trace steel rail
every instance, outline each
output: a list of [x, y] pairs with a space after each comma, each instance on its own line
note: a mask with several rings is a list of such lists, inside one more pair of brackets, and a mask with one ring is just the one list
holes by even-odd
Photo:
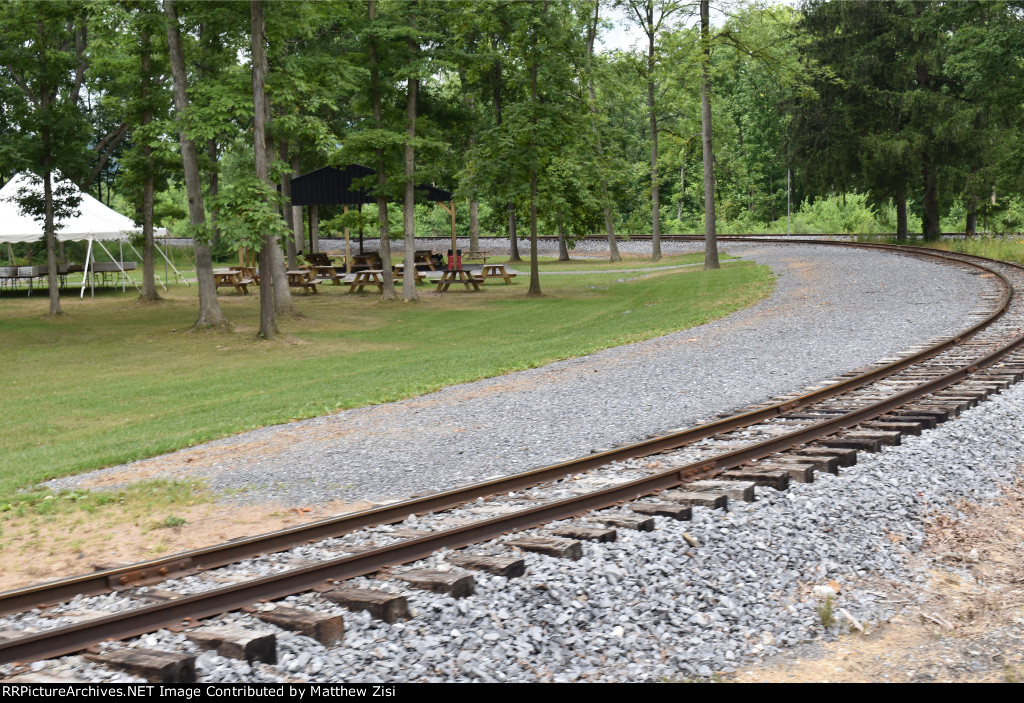
[[[1002, 284], [1003, 294], [995, 310], [984, 319], [954, 337], [931, 346], [917, 353], [840, 382], [785, 401], [700, 426], [506, 477], [497, 478], [418, 498], [204, 548], [192, 550], [144, 562], [99, 571], [0, 593], [0, 615], [66, 601], [78, 595], [93, 595], [131, 586], [146, 584], [221, 566], [240, 560], [292, 548], [297, 545], [343, 535], [366, 527], [403, 521], [411, 514], [421, 514], [446, 510], [482, 497], [521, 490], [618, 461], [675, 449], [715, 435], [738, 429], [802, 408], [873, 382], [951, 348], [990, 325], [1004, 313], [1010, 301], [1012, 285], [1001, 273], [977, 264], [972, 264], [932, 249], [914, 252], [940, 259], [957, 261], [996, 275]], [[774, 242], [873, 248], [902, 252], [905, 248], [886, 245], [808, 240], [769, 240]]]
[[580, 496], [552, 501], [527, 509], [356, 554], [179, 599], [44, 632], [0, 643], [0, 663], [21, 662], [50, 658], [76, 652], [106, 638], [123, 639], [187, 620], [196, 620], [235, 610], [259, 601], [280, 598], [319, 586], [326, 580], [344, 580], [376, 572], [384, 568], [425, 558], [441, 549], [460, 548], [519, 530], [609, 507], [680, 485], [695, 478], [709, 476], [840, 431], [964, 380], [977, 371], [998, 363], [1003, 356], [1024, 346], [1024, 337], [1019, 337], [1008, 344], [941, 377], [858, 410], [744, 448]]

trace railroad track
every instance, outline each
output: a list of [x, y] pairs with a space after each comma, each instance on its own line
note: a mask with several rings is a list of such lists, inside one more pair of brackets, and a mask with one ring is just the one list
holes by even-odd
[[[1024, 290], [1024, 268], [964, 256], [901, 248], [903, 255], [941, 257], [951, 265], [968, 266], [991, 281], [986, 306], [962, 333], [826, 382], [715, 422], [507, 478], [496, 479], [339, 518], [160, 559], [0, 594], [0, 662], [28, 662], [80, 651], [108, 639], [120, 639], [184, 623], [197, 641], [248, 657], [268, 658], [265, 632], [257, 647], [252, 636], [194, 627], [201, 619], [259, 604], [252, 614], [276, 625], [312, 634], [325, 642], [338, 640], [342, 626], [336, 618], [270, 604], [276, 599], [313, 589], [320, 599], [394, 620], [408, 614], [404, 597], [393, 588], [375, 592], [338, 585], [353, 578], [376, 573], [398, 583], [457, 596], [471, 592], [474, 569], [512, 577], [522, 574], [523, 561], [512, 548], [572, 559], [581, 553], [580, 541], [615, 539], [615, 530], [652, 529], [652, 515], [686, 520], [694, 506], [724, 508], [728, 500], [752, 500], [754, 484], [784, 490], [791, 481], [812, 481], [816, 472], [835, 472], [854, 461], [857, 451], [873, 451], [955, 416], [962, 409], [1024, 377], [1024, 302], [1013, 291]], [[457, 550], [525, 530], [532, 536], [460, 552], [446, 552], [445, 570], [412, 569], [401, 566], [436, 555], [439, 550]], [[189, 679], [188, 655], [147, 653], [175, 676]], [[123, 666], [145, 677], [165, 676], [116, 658], [128, 650], [92, 654], [109, 667]], [[289, 549], [290, 561], [262, 556]]]

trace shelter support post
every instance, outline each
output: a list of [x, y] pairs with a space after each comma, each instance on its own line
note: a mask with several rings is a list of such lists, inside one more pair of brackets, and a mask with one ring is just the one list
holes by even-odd
[[[346, 274], [351, 273], [351, 259], [350, 236], [350, 228], [346, 225], [344, 229], [345, 245], [345, 260]], [[348, 214], [348, 205], [344, 204], [344, 213]]]
[[310, 253], [319, 253], [319, 218], [317, 205], [311, 205], [309, 208], [309, 223]]

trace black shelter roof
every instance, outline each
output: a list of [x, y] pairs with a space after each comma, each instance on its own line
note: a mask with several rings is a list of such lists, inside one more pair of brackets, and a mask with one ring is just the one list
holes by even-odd
[[[343, 167], [330, 166], [321, 168], [291, 179], [291, 194], [292, 204], [297, 206], [320, 205], [358, 205], [364, 203], [375, 203], [376, 199], [368, 189], [354, 186], [353, 182], [359, 179], [375, 176], [376, 170], [357, 164], [353, 164]], [[429, 185], [417, 185], [415, 189], [430, 201], [450, 201], [455, 197], [452, 192]]]

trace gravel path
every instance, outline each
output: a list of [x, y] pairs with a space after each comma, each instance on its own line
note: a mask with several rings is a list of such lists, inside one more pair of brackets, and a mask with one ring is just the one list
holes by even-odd
[[[158, 475], [169, 478], [207, 478], [212, 489], [234, 492], [230, 500], [308, 505], [335, 500], [378, 501], [438, 490], [495, 475], [513, 473], [709, 419], [719, 413], [755, 403], [872, 362], [917, 343], [964, 328], [964, 315], [977, 308], [987, 281], [956, 268], [883, 253], [793, 245], [727, 243], [724, 251], [771, 266], [778, 278], [777, 292], [765, 301], [720, 321], [655, 339], [488, 380], [460, 385], [407, 401], [358, 409], [282, 426], [264, 428], [161, 457], [52, 482], [63, 487], [87, 484], [97, 477], [108, 483]], [[694, 244], [665, 244], [665, 254], [694, 250]], [[650, 247], [646, 242], [623, 243], [624, 250]]]
[[[277, 665], [249, 664], [200, 651], [180, 634], [165, 630], [137, 639], [129, 646], [193, 651], [201, 680], [221, 682], [590, 681], [627, 682], [704, 679], [751, 666], [753, 662], [801, 643], [832, 638], [851, 627], [840, 609], [869, 626], [902, 612], [911, 618], [927, 596], [933, 565], [917, 558], [925, 532], [939, 515], [956, 514], [958, 500], [985, 502], [1019, 476], [1024, 449], [1024, 384], [1019, 384], [951, 421], [876, 454], [862, 455], [858, 464], [835, 477], [820, 472], [813, 484], [794, 483], [786, 493], [758, 487], [755, 503], [730, 503], [729, 513], [695, 507], [691, 523], [658, 518], [655, 532], [620, 531], [617, 543], [585, 543], [583, 559], [572, 562], [526, 553], [527, 575], [511, 580], [476, 572], [476, 595], [458, 600], [404, 588], [415, 617], [389, 625], [306, 594], [285, 598], [285, 603], [345, 617], [345, 643], [328, 649], [310, 639], [276, 628], [280, 657]], [[51, 673], [95, 681], [125, 681], [126, 675], [104, 671], [76, 656], [58, 662], [32, 664]], [[1007, 659], [1018, 660], [1024, 629], [1019, 607], [1006, 612], [998, 643]], [[835, 625], [825, 629], [815, 593], [832, 581], [842, 589], [834, 598]], [[979, 650], [970, 657], [945, 664], [964, 673], [992, 668]], [[269, 629], [246, 615], [232, 612], [216, 623]], [[302, 546], [279, 556], [282, 563], [302, 555]], [[893, 587], [917, 595], [894, 599], [888, 594]], [[394, 591], [396, 582], [358, 582]], [[109, 609], [118, 607], [116, 596], [105, 596]], [[960, 576], [969, 585], [975, 578], [965, 569]], [[684, 532], [699, 545], [686, 546]]]

